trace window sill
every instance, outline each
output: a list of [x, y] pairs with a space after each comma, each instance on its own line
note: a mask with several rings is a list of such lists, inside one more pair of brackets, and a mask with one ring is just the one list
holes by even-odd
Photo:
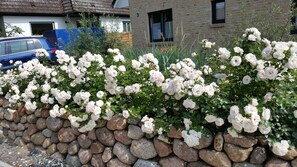
[[225, 23], [217, 23], [215, 24], [210, 24], [209, 27], [212, 28], [221, 28], [225, 26]]

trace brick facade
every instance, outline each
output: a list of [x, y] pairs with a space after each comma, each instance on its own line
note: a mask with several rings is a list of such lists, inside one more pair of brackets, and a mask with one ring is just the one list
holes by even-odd
[[[221, 36], [227, 35], [239, 26], [242, 25], [243, 19], [253, 17], [267, 17], [267, 19], [280, 24], [284, 24], [289, 21], [290, 17], [289, 15], [290, 7], [290, 0], [225, 0], [225, 23], [217, 24], [212, 24], [212, 17], [211, 0], [133, 0], [129, 0], [130, 16], [132, 24], [133, 34], [133, 46], [137, 48], [158, 45], [161, 43], [151, 43], [150, 41], [149, 22], [148, 13], [172, 8], [173, 22], [174, 43], [177, 44], [184, 42], [190, 45], [199, 40], [206, 38], [215, 41]], [[274, 11], [278, 9], [278, 13]], [[173, 42], [169, 42], [170, 45]]]

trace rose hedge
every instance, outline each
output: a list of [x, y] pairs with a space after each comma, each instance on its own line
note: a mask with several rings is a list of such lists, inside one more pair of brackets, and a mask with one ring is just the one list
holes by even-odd
[[43, 60], [42, 64], [36, 59], [20, 65], [15, 69], [2, 73], [0, 79], [0, 93], [8, 99], [13, 108], [20, 103], [24, 103], [27, 110], [35, 110], [41, 107], [49, 107], [51, 117], [68, 117], [72, 125], [82, 132], [91, 131], [96, 125], [96, 121], [103, 119], [109, 120], [115, 114], [121, 114], [128, 119], [140, 119], [142, 123], [142, 130], [146, 133], [155, 133], [165, 137], [170, 126], [182, 129], [182, 135], [186, 143], [190, 146], [198, 145], [202, 134], [207, 136], [208, 130], [215, 131], [227, 130], [231, 135], [235, 136], [239, 133], [250, 133], [256, 135], [262, 135], [268, 138], [273, 152], [280, 156], [285, 155], [290, 148], [297, 145], [297, 132], [294, 128], [297, 124], [297, 88], [295, 82], [297, 74], [297, 42], [273, 42], [261, 37], [261, 33], [254, 27], [246, 30], [242, 37], [233, 49], [219, 48], [213, 43], [206, 40], [202, 41], [202, 51], [191, 54], [194, 58], [207, 57], [208, 63], [198, 70], [192, 60], [188, 58], [171, 65], [164, 71], [159, 70], [158, 61], [153, 54], [146, 54], [141, 56], [136, 60], [125, 59], [118, 49], [108, 49], [108, 55], [99, 55], [87, 53], [77, 60], [62, 51], [56, 51], [58, 65], [52, 65], [47, 63], [44, 50], [37, 51], [37, 55]]

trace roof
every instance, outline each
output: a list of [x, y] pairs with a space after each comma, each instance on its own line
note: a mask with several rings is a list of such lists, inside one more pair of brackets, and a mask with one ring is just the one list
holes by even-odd
[[26, 37], [8, 37], [0, 38], [0, 42], [7, 41], [17, 40], [24, 39], [40, 39], [41, 38], [46, 39], [42, 36], [28, 36]]
[[41, 15], [63, 15], [84, 12], [88, 12], [98, 14], [102, 14], [125, 15], [129, 15], [129, 8], [121, 9], [117, 8], [113, 8], [113, 0], [12, 0], [0, 0], [0, 13], [11, 14], [17, 14], [22, 15], [20, 14]]
[[25, 13], [30, 14], [54, 14], [52, 15], [59, 14], [63, 14], [63, 9], [61, 4], [61, 0], [37, 0], [39, 1], [33, 0], [1, 0], [0, 3], [0, 13], [17, 14], [21, 14]]

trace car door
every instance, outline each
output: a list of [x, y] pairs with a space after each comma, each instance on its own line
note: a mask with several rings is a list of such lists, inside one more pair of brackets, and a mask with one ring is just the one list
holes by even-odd
[[12, 41], [7, 43], [10, 48], [10, 52], [11, 51], [9, 55], [9, 59], [14, 62], [18, 61], [22, 61], [24, 63], [34, 58], [36, 58], [36, 52], [34, 49], [34, 42], [31, 38], [31, 40], [25, 39], [27, 40], [20, 40]]
[[6, 43], [4, 42], [0, 42], [0, 62], [3, 67], [6, 66], [10, 65], [9, 64], [9, 55], [7, 55], [7, 50]]

